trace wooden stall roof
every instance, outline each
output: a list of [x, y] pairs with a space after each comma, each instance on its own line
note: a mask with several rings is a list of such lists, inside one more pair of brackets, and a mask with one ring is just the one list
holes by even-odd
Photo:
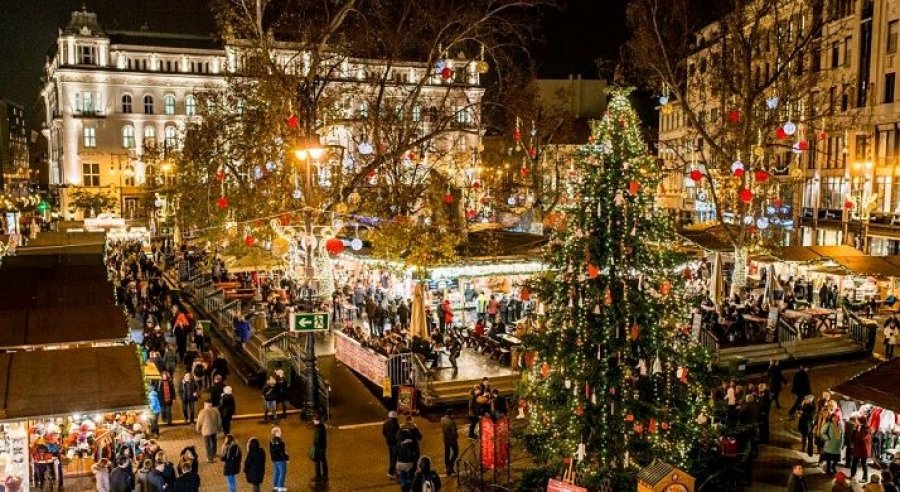
[[900, 385], [900, 358], [882, 363], [832, 388], [832, 390], [845, 396], [895, 411], [900, 410], [900, 394], [897, 390]]
[[135, 349], [131, 346], [75, 348], [62, 353], [55, 351], [27, 351], [0, 353], [0, 420], [12, 420], [69, 415], [76, 413], [88, 414], [141, 409], [147, 407], [147, 399], [143, 377]]
[[20, 309], [0, 310], [0, 350], [21, 347], [38, 347], [42, 346], [102, 342], [125, 342], [128, 335], [127, 320], [121, 308], [114, 306], [102, 306], [80, 307], [72, 306], [32, 309]]
[[888, 260], [884, 257], [876, 256], [847, 256], [845, 257], [834, 257], [833, 260], [853, 273], [857, 275], [867, 276], [900, 277], [900, 266]]
[[16, 284], [0, 283], [0, 309], [30, 309], [60, 307], [70, 306], [75, 307], [108, 306], [115, 304], [115, 292], [112, 283], [107, 280], [95, 280], [60, 282], [32, 282], [24, 281]]
[[834, 246], [809, 246], [808, 248], [814, 252], [824, 257], [832, 258], [839, 257], [860, 256], [864, 256], [862, 252], [848, 245], [836, 245]]
[[99, 243], [95, 244], [58, 245], [35, 246], [21, 247], [16, 250], [16, 255], [20, 256], [39, 255], [55, 255], [59, 254], [70, 255], [102, 255], [105, 250], [105, 243]]
[[98, 252], [86, 254], [75, 253], [67, 249], [70, 254], [38, 254], [34, 252], [19, 256], [5, 256], [0, 263], [0, 267], [7, 268], [22, 268], [26, 267], [45, 268], [55, 268], [59, 266], [70, 266], [85, 265], [92, 266], [104, 264], [104, 259], [103, 252]]
[[703, 228], [687, 228], [679, 230], [677, 234], [686, 240], [696, 245], [705, 250], [715, 252], [733, 252], [734, 248], [728, 239], [726, 231], [720, 226], [712, 226]]
[[773, 250], [771, 255], [777, 259], [782, 261], [793, 262], [807, 262], [818, 261], [823, 259], [822, 255], [814, 251], [812, 248], [804, 246], [785, 246]]

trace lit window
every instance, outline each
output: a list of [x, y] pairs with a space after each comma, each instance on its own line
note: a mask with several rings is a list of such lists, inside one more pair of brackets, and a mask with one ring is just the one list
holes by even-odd
[[98, 187], [100, 186], [100, 178], [99, 163], [82, 163], [82, 182], [83, 186]]
[[192, 116], [196, 115], [197, 108], [196, 104], [196, 100], [194, 96], [188, 95], [185, 99], [185, 111], [188, 116]]
[[166, 95], [164, 99], [164, 110], [166, 115], [175, 115], [175, 109], [176, 103], [174, 95]]
[[367, 118], [368, 116], [368, 103], [364, 101], [360, 104], [359, 111], [359, 116], [362, 118]]
[[155, 126], [149, 125], [144, 127], [144, 147], [152, 147], [155, 142], [156, 136]]
[[413, 121], [417, 122], [421, 120], [421, 106], [417, 105], [413, 107], [412, 112], [412, 117]]
[[154, 105], [154, 101], [152, 96], [150, 95], [146, 95], [143, 100], [144, 102], [144, 113], [147, 114], [153, 114], [154, 110], [153, 105]]
[[172, 149], [176, 148], [177, 142], [177, 129], [173, 126], [167, 126], [165, 129], [165, 149]]
[[130, 149], [135, 148], [135, 131], [133, 126], [128, 125], [123, 127], [122, 132], [122, 144], [123, 148]]
[[83, 130], [83, 142], [84, 148], [96, 148], [96, 129], [93, 127], [84, 127]]
[[123, 94], [121, 101], [122, 113], [132, 113], [132, 96], [129, 94]]

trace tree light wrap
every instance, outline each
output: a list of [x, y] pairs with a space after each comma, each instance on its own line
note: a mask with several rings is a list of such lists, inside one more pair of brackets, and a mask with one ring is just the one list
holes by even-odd
[[[661, 174], [643, 139], [637, 117], [628, 99], [631, 89], [612, 88], [606, 116], [593, 124], [593, 138], [575, 160], [574, 197], [566, 208], [566, 226], [554, 233], [545, 251], [546, 272], [532, 280], [533, 291], [545, 307], [534, 332], [525, 337], [526, 350], [534, 352], [534, 360], [525, 371], [519, 394], [529, 411], [523, 438], [536, 463], [546, 464], [548, 474], [561, 473], [568, 458], [576, 459], [577, 483], [592, 490], [634, 490], [637, 470], [659, 458], [690, 471], [695, 451], [710, 429], [698, 423], [698, 416], [708, 412], [709, 353], [690, 338], [689, 319], [691, 302], [678, 266], [683, 260], [670, 249], [675, 240], [671, 220], [654, 204]], [[628, 193], [633, 181], [639, 182], [638, 193]]]

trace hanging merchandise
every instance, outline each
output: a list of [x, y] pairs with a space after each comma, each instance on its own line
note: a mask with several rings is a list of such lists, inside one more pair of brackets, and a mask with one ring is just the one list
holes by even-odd
[[775, 131], [776, 138], [779, 140], [783, 140], [787, 138], [787, 134], [782, 126], [779, 126]]
[[636, 180], [631, 180], [629, 184], [629, 191], [631, 195], [636, 195], [638, 194], [640, 183]]
[[850, 210], [854, 208], [854, 204], [853, 201], [849, 200], [846, 200], [844, 203], [844, 207], [845, 209]]
[[598, 276], [600, 271], [598, 267], [597, 266], [592, 264], [588, 264], [587, 269], [588, 275], [590, 279], [594, 279]]
[[444, 194], [443, 199], [444, 203], [449, 205], [453, 203], [454, 201], [453, 195], [448, 191], [448, 192]]

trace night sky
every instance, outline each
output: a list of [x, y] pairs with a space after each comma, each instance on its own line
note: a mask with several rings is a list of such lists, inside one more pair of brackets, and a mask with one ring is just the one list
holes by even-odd
[[[151, 30], [182, 33], [207, 34], [214, 32], [214, 23], [205, 0], [77, 0], [2, 0], [0, 15], [0, 95], [22, 104], [33, 122], [45, 58], [54, 45], [58, 29], [67, 23], [72, 11], [80, 9], [83, 3], [91, 10], [98, 13], [103, 28], [136, 30], [146, 23]], [[614, 60], [618, 58], [619, 45], [627, 39], [623, 10], [626, 0], [568, 0], [562, 10], [544, 13], [542, 21], [544, 39], [532, 51], [541, 76], [564, 77], [571, 73], [593, 78], [597, 76], [596, 59]]]

